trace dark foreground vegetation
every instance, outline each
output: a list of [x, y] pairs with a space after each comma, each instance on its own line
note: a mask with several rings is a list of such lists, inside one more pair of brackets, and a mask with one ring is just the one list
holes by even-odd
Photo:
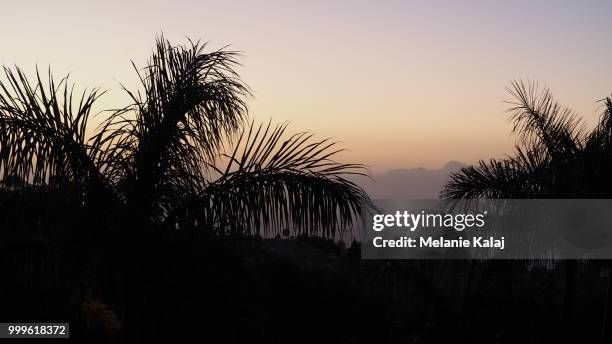
[[575, 281], [571, 327], [564, 327], [566, 269], [564, 263], [513, 261], [360, 261], [358, 243], [346, 248], [330, 240], [304, 237], [290, 239], [220, 238], [201, 232], [167, 232], [148, 235], [134, 245], [119, 245], [104, 241], [95, 252], [79, 243], [90, 241], [83, 232], [89, 226], [85, 217], [66, 225], [64, 218], [49, 215], [43, 228], [58, 228], [54, 234], [48, 233], [42, 238], [35, 232], [20, 240], [3, 240], [1, 268], [5, 277], [0, 288], [1, 321], [70, 321], [73, 339], [90, 343], [149, 342], [159, 339], [170, 342], [243, 342], [301, 343], [324, 342], [349, 343], [424, 343], [459, 342], [474, 343], [561, 342], [571, 333], [583, 342], [598, 342], [601, 335], [609, 277], [607, 267], [600, 262], [584, 262], [573, 272]]
[[[96, 91], [74, 98], [65, 78], [55, 85], [50, 75], [46, 83], [38, 74], [29, 80], [21, 69], [6, 69], [6, 79], [0, 86], [0, 272], [0, 322], [66, 321], [71, 323], [71, 337], [75, 342], [100, 343], [196, 342], [345, 343], [427, 343], [450, 342], [483, 343], [599, 342], [609, 337], [610, 270], [607, 262], [549, 261], [361, 261], [359, 243], [340, 243], [336, 240], [369, 205], [369, 197], [346, 176], [363, 173], [363, 166], [333, 162], [335, 146], [327, 141], [314, 141], [310, 134], [285, 135], [286, 126], [248, 124], [245, 99], [250, 93], [234, 71], [236, 53], [221, 50], [206, 53], [200, 44], [176, 47], [160, 38], [147, 67], [139, 71], [143, 89], [128, 92], [134, 103], [107, 113], [98, 129], [88, 128], [90, 114], [100, 93]], [[607, 98], [601, 122], [592, 132], [580, 131], [578, 119], [555, 104], [549, 94], [516, 83], [514, 90], [518, 100], [513, 109], [514, 125], [521, 138], [517, 156], [464, 169], [452, 177], [442, 195], [451, 198], [483, 198], [608, 197], [612, 122], [610, 118], [611, 101]]]

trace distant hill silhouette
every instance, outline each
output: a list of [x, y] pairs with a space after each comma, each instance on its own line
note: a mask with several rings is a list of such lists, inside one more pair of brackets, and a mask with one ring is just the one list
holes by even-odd
[[453, 173], [469, 165], [456, 161], [450, 161], [440, 169], [415, 168], [405, 169], [391, 169], [381, 174], [375, 174], [372, 176], [373, 180], [360, 176], [354, 177], [352, 180], [364, 188], [371, 198], [396, 198], [427, 199], [438, 198], [441, 189], [448, 180], [448, 177]]

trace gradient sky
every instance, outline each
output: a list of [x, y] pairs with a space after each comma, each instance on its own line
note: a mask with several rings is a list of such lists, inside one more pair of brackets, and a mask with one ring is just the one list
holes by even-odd
[[483, 158], [498, 157], [511, 152], [513, 143], [503, 101], [509, 99], [504, 89], [515, 78], [535, 79], [550, 88], [560, 102], [577, 110], [591, 123], [597, 118], [598, 100], [612, 92], [612, 27], [609, 20], [612, 4], [600, 1], [469, 1], [268, 1], [117, 1], [56, 0], [52, 1], [3, 1], [0, 25], [0, 64], [17, 64], [28, 70], [51, 65], [56, 75], [72, 72], [72, 80], [83, 86], [98, 86], [112, 90], [100, 103], [101, 108], [118, 107], [126, 102], [118, 88], [118, 80], [130, 87], [138, 85], [129, 59], [142, 66], [151, 51], [155, 36], [161, 32], [174, 42], [183, 43], [186, 36], [207, 41], [215, 48], [228, 44], [234, 49], [244, 52], [242, 76], [253, 89], [255, 97], [250, 103], [253, 115], [259, 120], [291, 121], [293, 130], [310, 130], [322, 137], [330, 136], [342, 141], [350, 151], [344, 154], [345, 160], [369, 164], [374, 171], [420, 166], [438, 168], [451, 159], [471, 163]]

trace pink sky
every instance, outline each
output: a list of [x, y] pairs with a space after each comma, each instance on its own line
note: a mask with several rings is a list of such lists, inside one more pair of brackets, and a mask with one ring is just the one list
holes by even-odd
[[126, 102], [117, 86], [119, 81], [136, 87], [136, 78], [129, 61], [143, 65], [151, 50], [155, 35], [163, 31], [168, 38], [180, 44], [186, 36], [211, 42], [212, 48], [231, 43], [233, 49], [244, 51], [242, 75], [255, 92], [255, 98], [250, 102], [253, 115], [260, 120], [292, 121], [294, 131], [310, 130], [322, 137], [331, 136], [340, 140], [351, 150], [344, 155], [347, 160], [369, 164], [374, 171], [422, 166], [437, 169], [451, 159], [471, 163], [482, 158], [498, 157], [510, 152], [513, 143], [503, 101], [508, 98], [503, 88], [514, 78], [532, 78], [551, 88], [559, 101], [579, 111], [591, 123], [596, 117], [597, 101], [612, 92], [612, 48], [609, 43], [612, 31], [608, 18], [612, 5], [594, 1], [587, 4], [557, 1], [512, 1], [387, 1], [383, 2], [359, 1], [258, 2], [206, 1], [70, 1], [21, 1], [2, 6], [3, 18], [0, 22], [1, 64], [18, 64], [27, 70], [51, 65], [57, 75], [72, 71], [72, 79], [82, 86], [101, 86], [112, 91], [100, 101], [100, 108], [118, 107]]

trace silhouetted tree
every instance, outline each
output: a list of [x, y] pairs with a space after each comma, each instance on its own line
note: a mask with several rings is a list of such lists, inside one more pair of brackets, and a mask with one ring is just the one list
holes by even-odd
[[[231, 235], [265, 234], [271, 236], [277, 233], [315, 235], [336, 239], [338, 231], [348, 229], [370, 199], [363, 190], [345, 177], [352, 174], [365, 174], [363, 165], [338, 163], [334, 160], [339, 150], [331, 140], [316, 140], [308, 133], [286, 135], [287, 125], [255, 124], [249, 119], [246, 101], [251, 92], [236, 72], [238, 53], [224, 49], [205, 52], [206, 44], [190, 42], [185, 46], [173, 46], [161, 36], [146, 67], [142, 69], [135, 68], [141, 83], [140, 90], [123, 89], [129, 97], [131, 104], [102, 114], [108, 114], [96, 128], [92, 128], [94, 105], [104, 92], [94, 89], [75, 96], [67, 76], [56, 83], [50, 71], [45, 81], [37, 70], [34, 79], [29, 79], [19, 67], [4, 68], [6, 78], [0, 82], [0, 196], [0, 211], [17, 219], [3, 221], [11, 231], [26, 229], [41, 238], [36, 261], [48, 261], [46, 231], [62, 232], [62, 242], [51, 241], [70, 262], [62, 287], [70, 299], [85, 289], [79, 285], [86, 274], [95, 286], [102, 285], [104, 296], [112, 300], [126, 326], [125, 335], [129, 342], [138, 342], [145, 333], [141, 331], [148, 305], [146, 295], [157, 268], [184, 250], [193, 253], [185, 241], [179, 249], [171, 245], [178, 236], [208, 245], [200, 250], [217, 252], [229, 242], [206, 239]], [[203, 271], [190, 272], [176, 275], [197, 280]], [[42, 273], [32, 273], [28, 281], [44, 280]], [[219, 270], [235, 265], [219, 259]]]
[[[550, 91], [546, 89], [540, 89], [533, 83], [513, 82], [508, 92], [516, 99], [510, 102], [511, 120], [514, 126], [513, 131], [519, 138], [515, 154], [506, 158], [480, 162], [475, 166], [464, 168], [452, 175], [442, 191], [442, 197], [470, 199], [487, 198], [515, 199], [544, 198], [609, 198], [612, 194], [612, 182], [610, 178], [612, 167], [612, 99], [608, 97], [602, 100], [604, 109], [596, 126], [590, 131], [585, 130], [582, 120], [571, 110], [563, 107], [555, 102]], [[576, 260], [566, 260], [566, 272], [565, 316], [569, 330], [576, 264]]]
[[4, 69], [7, 80], [0, 82], [0, 168], [5, 183], [24, 179], [32, 188], [65, 188], [68, 184], [80, 190], [75, 194], [80, 205], [103, 218], [118, 212], [128, 217], [131, 233], [151, 225], [187, 229], [202, 228], [219, 232], [257, 233], [261, 231], [280, 231], [288, 226], [300, 233], [310, 233], [333, 237], [338, 229], [348, 227], [368, 199], [364, 191], [343, 177], [350, 174], [363, 174], [362, 165], [336, 163], [332, 159], [338, 151], [334, 142], [313, 140], [311, 134], [303, 133], [283, 138], [287, 126], [259, 125], [249, 123], [245, 99], [251, 93], [235, 71], [238, 53], [223, 49], [205, 53], [206, 44], [190, 42], [188, 46], [174, 46], [161, 37], [147, 66], [141, 70], [135, 68], [142, 84], [142, 90], [125, 90], [133, 103], [112, 112], [92, 134], [91, 121], [92, 108], [102, 92], [96, 89], [75, 97], [66, 77], [57, 84], [49, 72], [48, 83], [43, 82], [37, 70], [35, 81], [30, 81], [19, 67]]

